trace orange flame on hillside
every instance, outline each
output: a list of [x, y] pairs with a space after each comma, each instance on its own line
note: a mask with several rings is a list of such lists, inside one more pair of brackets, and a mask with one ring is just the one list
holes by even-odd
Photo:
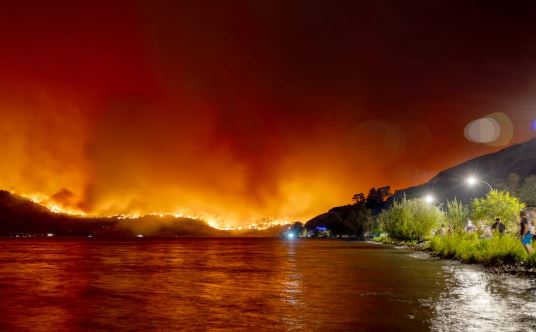
[[40, 193], [32, 193], [28, 194], [14, 193], [16, 195], [29, 200], [47, 209], [52, 213], [86, 218], [113, 217], [120, 219], [134, 219], [141, 218], [145, 216], [154, 216], [162, 218], [171, 217], [178, 219], [183, 218], [201, 220], [207, 223], [210, 227], [221, 230], [237, 231], [248, 230], [263, 230], [274, 226], [285, 225], [291, 223], [288, 219], [277, 219], [265, 218], [261, 219], [256, 222], [238, 226], [228, 225], [219, 217], [210, 216], [205, 214], [190, 214], [179, 212], [168, 213], [164, 212], [151, 212], [147, 213], [135, 212], [127, 214], [110, 215], [108, 216], [89, 214], [79, 209], [70, 208], [54, 202], [47, 195]]
[[86, 212], [76, 209], [62, 206], [62, 205], [52, 202], [48, 196], [40, 193], [34, 193], [26, 194], [14, 193], [17, 195], [24, 198], [29, 200], [44, 207], [53, 213], [59, 214], [63, 214], [75, 216], [84, 217], [89, 216]]

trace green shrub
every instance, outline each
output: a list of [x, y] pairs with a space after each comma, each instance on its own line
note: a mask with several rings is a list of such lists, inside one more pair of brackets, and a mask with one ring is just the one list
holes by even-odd
[[519, 199], [510, 195], [510, 193], [503, 191], [492, 190], [483, 198], [475, 198], [471, 203], [471, 215], [473, 220], [480, 220], [491, 224], [497, 216], [502, 219], [501, 220], [505, 225], [507, 229], [513, 230], [517, 224], [518, 217], [521, 210], [525, 209], [525, 204], [519, 201]]
[[436, 206], [425, 202], [421, 199], [414, 199], [410, 200], [404, 199], [400, 201], [395, 201], [392, 207], [388, 210], [381, 213], [379, 217], [382, 230], [388, 233], [390, 238], [397, 240], [408, 241], [422, 241], [431, 234], [432, 230], [436, 228], [439, 224], [443, 222], [444, 216], [440, 209]]

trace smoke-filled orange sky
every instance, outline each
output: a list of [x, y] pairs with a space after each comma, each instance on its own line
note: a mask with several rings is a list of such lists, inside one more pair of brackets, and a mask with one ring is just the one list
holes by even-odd
[[533, 1], [496, 5], [486, 1], [286, 1], [4, 1], [0, 13], [0, 187], [20, 193], [40, 193], [52, 196], [58, 203], [94, 214], [173, 212], [221, 217], [224, 223], [245, 223], [264, 217], [304, 220], [337, 205], [349, 203], [354, 193], [385, 185], [401, 188], [428, 180], [439, 171], [474, 156], [493, 151], [499, 148], [471, 142], [464, 137], [464, 128], [471, 121], [497, 111], [506, 114], [513, 124], [513, 143], [532, 137], [531, 123], [536, 116], [536, 24]]

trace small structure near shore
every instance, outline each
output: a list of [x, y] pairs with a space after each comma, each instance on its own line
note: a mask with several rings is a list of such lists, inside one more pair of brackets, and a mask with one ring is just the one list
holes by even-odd
[[312, 238], [329, 238], [332, 236], [331, 232], [327, 227], [323, 226], [317, 226], [313, 229], [308, 231], [307, 236], [307, 237]]

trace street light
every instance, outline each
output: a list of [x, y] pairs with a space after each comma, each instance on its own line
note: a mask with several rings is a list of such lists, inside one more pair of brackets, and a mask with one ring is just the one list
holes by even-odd
[[466, 181], [470, 186], [474, 185], [477, 181], [477, 179], [475, 177], [471, 176], [472, 177], [468, 177]]
[[480, 182], [488, 186], [490, 190], [493, 190], [493, 187], [487, 182], [483, 180], [477, 178], [473, 176], [471, 176], [467, 178], [466, 181], [469, 186], [472, 186], [479, 182]]
[[430, 204], [434, 202], [435, 200], [434, 196], [430, 195], [426, 195], [424, 198], [425, 202], [428, 204]]

